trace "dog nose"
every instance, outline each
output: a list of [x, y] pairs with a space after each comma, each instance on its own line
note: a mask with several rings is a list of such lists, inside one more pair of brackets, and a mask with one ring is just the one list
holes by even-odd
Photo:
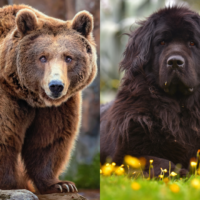
[[167, 67], [172, 67], [174, 69], [183, 67], [185, 62], [183, 57], [178, 55], [174, 55], [174, 56], [169, 57], [167, 61]]
[[52, 93], [56, 95], [57, 95], [61, 92], [62, 92], [64, 88], [64, 84], [60, 81], [58, 80], [54, 80], [49, 83], [49, 88]]

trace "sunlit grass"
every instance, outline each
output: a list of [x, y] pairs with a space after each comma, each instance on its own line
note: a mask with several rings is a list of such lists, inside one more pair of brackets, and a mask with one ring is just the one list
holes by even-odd
[[174, 180], [169, 180], [169, 178], [165, 178], [162, 180], [150, 180], [139, 178], [136, 180], [129, 178], [125, 175], [119, 176], [111, 175], [113, 176], [101, 176], [100, 181], [101, 195], [101, 200], [108, 200], [112, 199], [119, 200], [123, 199], [140, 200], [157, 200], [161, 199], [174, 200], [200, 200], [200, 177], [195, 177], [194, 175], [189, 178], [178, 179]]
[[107, 200], [114, 199], [119, 200], [123, 199], [142, 200], [158, 200], [162, 199], [173, 200], [200, 200], [200, 168], [198, 167], [199, 163], [199, 150], [197, 153], [197, 158], [191, 160], [190, 164], [191, 166], [190, 175], [184, 178], [180, 178], [179, 174], [174, 171], [171, 171], [171, 164], [169, 161], [169, 169], [161, 169], [160, 177], [154, 177], [153, 160], [149, 160], [149, 176], [145, 177], [143, 171], [145, 164], [144, 159], [140, 159], [130, 156], [126, 156], [124, 160], [125, 165], [118, 166], [114, 163], [107, 163], [101, 167], [101, 176], [100, 181], [101, 195], [101, 200]]

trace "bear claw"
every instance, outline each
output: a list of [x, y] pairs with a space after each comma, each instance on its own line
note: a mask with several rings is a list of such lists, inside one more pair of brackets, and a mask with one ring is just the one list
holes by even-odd
[[75, 185], [74, 187], [76, 191], [77, 193], [78, 191], [78, 190]]
[[[72, 189], [73, 187], [73, 192], [79, 192], [78, 191], [78, 190], [75, 185], [70, 184], [71, 186]], [[74, 190], [75, 190], [76, 191], [74, 191]]]
[[66, 192], [70, 192], [69, 186], [67, 184], [63, 184], [63, 187], [68, 191]]
[[69, 193], [70, 192], [75, 193], [73, 192], [78, 192], [78, 190], [75, 185], [74, 185], [70, 183], [64, 183], [66, 182], [63, 183], [61, 182], [54, 185], [54, 189], [55, 187], [58, 191], [59, 190], [60, 193], [64, 193], [65, 192]]
[[57, 183], [55, 187], [60, 190], [61, 194], [62, 192], [63, 191], [61, 186], [58, 184]]
[[[78, 192], [78, 190], [75, 185], [71, 185], [73, 188], [74, 186], [75, 191]], [[73, 191], [74, 193], [74, 190]]]
[[56, 188], [58, 188], [62, 194], [63, 191], [64, 192], [78, 192], [78, 190], [75, 185], [68, 183], [64, 183], [62, 184], [56, 184]]
[[70, 184], [69, 183], [70, 188], [71, 186], [72, 192], [74, 192], [74, 189], [72, 185]]

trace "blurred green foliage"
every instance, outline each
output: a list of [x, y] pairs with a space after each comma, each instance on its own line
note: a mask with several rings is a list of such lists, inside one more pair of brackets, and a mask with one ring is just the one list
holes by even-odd
[[101, 0], [101, 14], [100, 12], [101, 19], [101, 26], [100, 39], [101, 43], [100, 50], [100, 65], [101, 73], [100, 71], [101, 80], [100, 84], [101, 94], [101, 103], [103, 103], [112, 100], [119, 85], [120, 79], [122, 76], [119, 72], [119, 63], [123, 57], [123, 52], [127, 43], [128, 38], [124, 33], [130, 32], [130, 27], [133, 31], [137, 26], [135, 22], [148, 16], [155, 11], [160, 7], [164, 6], [164, 0], [156, 0], [152, 1], [148, 0], [140, 0], [136, 1], [128, 0]]
[[130, 29], [134, 30], [138, 27], [136, 22], [144, 19], [160, 8], [174, 4], [183, 5], [183, 4], [187, 5], [196, 10], [199, 10], [200, 6], [200, 0], [189, 0], [185, 1], [175, 0], [101, 0], [101, 11], [100, 15], [101, 19], [100, 44], [100, 74], [101, 78], [100, 87], [101, 91], [100, 95], [101, 99], [101, 103], [104, 103], [114, 99], [117, 89], [119, 85], [119, 81], [122, 76], [119, 72], [119, 63], [123, 57], [123, 52], [127, 43], [128, 37], [123, 33], [129, 33]]
[[[78, 165], [78, 169], [75, 176], [72, 172], [71, 174], [70, 171], [67, 172], [65, 177], [62, 177], [63, 180], [67, 180], [71, 181], [75, 183], [78, 189], [99, 189], [100, 185], [100, 171], [99, 173], [100, 167], [100, 155], [99, 153], [95, 155], [91, 164], [80, 164]], [[73, 157], [72, 159], [74, 159]]]

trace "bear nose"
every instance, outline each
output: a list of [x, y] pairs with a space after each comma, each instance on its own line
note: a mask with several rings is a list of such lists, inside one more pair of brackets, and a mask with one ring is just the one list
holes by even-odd
[[183, 67], [185, 63], [185, 61], [183, 57], [178, 55], [173, 55], [175, 56], [170, 56], [167, 61], [167, 67], [171, 67], [171, 68], [175, 69]]
[[64, 87], [64, 84], [60, 81], [58, 80], [54, 80], [49, 83], [49, 88], [52, 93], [57, 94], [63, 91]]

